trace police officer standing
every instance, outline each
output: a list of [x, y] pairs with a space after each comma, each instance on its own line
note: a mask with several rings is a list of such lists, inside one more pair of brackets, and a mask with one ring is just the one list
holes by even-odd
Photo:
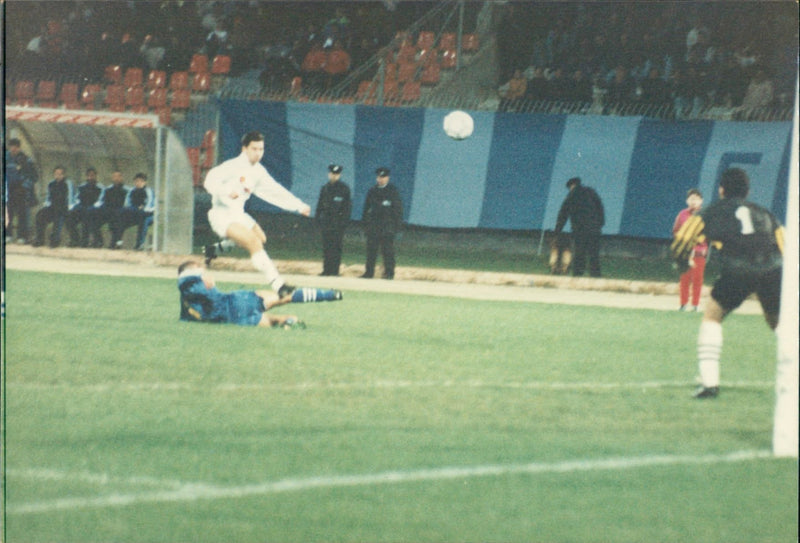
[[376, 185], [369, 189], [366, 198], [362, 218], [367, 240], [367, 256], [365, 272], [361, 277], [366, 278], [373, 278], [378, 249], [382, 249], [384, 272], [383, 279], [393, 279], [395, 271], [395, 262], [394, 239], [396, 234], [401, 228], [403, 215], [403, 206], [399, 192], [395, 186], [389, 182], [390, 169], [383, 167], [376, 169]]
[[340, 267], [343, 247], [343, 239], [350, 217], [352, 206], [350, 188], [340, 180], [343, 167], [337, 164], [330, 164], [328, 168], [328, 182], [321, 189], [315, 214], [315, 218], [321, 230], [323, 250], [323, 276], [338, 276]]

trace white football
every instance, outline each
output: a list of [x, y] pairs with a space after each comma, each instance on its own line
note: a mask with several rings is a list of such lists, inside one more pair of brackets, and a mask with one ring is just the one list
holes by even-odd
[[474, 127], [474, 122], [471, 116], [466, 112], [459, 110], [455, 110], [446, 115], [443, 122], [443, 129], [448, 136], [456, 140], [462, 140], [467, 138], [473, 133]]

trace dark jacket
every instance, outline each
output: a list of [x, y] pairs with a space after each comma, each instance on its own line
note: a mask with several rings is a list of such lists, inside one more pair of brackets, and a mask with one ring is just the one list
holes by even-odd
[[399, 192], [393, 184], [389, 183], [383, 187], [376, 185], [369, 189], [365, 202], [362, 219], [367, 234], [395, 234], [401, 229], [403, 218], [403, 206]]
[[333, 183], [327, 182], [321, 189], [315, 214], [315, 218], [320, 227], [324, 230], [344, 230], [350, 219], [352, 204], [350, 190], [348, 186], [340, 181]]
[[555, 233], [560, 233], [569, 218], [571, 222], [573, 232], [599, 232], [604, 224], [604, 208], [600, 198], [594, 189], [582, 185], [578, 185], [572, 189], [560, 208], [555, 229]]

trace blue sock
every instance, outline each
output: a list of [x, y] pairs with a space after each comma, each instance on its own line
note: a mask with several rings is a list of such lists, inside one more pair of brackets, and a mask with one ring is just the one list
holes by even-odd
[[291, 299], [291, 303], [304, 303], [330, 301], [342, 300], [342, 295], [341, 291], [332, 289], [324, 289], [304, 287], [302, 288], [297, 288], [294, 292]]

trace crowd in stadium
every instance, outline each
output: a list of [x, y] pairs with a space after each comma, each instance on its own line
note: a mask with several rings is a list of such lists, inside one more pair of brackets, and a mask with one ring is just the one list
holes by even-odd
[[[607, 102], [682, 103], [681, 110], [692, 111], [715, 105], [731, 108], [789, 105], [794, 83], [797, 36], [797, 6], [790, 2], [753, 3], [681, 2], [508, 2], [492, 4], [489, 29], [496, 35], [503, 107], [513, 108], [514, 99], [561, 101], [591, 99], [591, 91], [600, 88]], [[438, 2], [242, 2], [196, 1], [109, 2], [77, 1], [8, 2], [6, 17], [15, 23], [7, 26], [7, 80], [53, 78], [85, 83], [102, 81], [106, 65], [137, 66], [145, 70], [186, 70], [194, 53], [212, 56], [222, 53], [231, 56], [230, 76], [258, 69], [263, 87], [284, 86], [302, 70], [304, 60], [313, 48], [341, 48], [351, 69], [358, 66], [432, 8]], [[475, 30], [484, 2], [468, 2], [470, 32]]]

